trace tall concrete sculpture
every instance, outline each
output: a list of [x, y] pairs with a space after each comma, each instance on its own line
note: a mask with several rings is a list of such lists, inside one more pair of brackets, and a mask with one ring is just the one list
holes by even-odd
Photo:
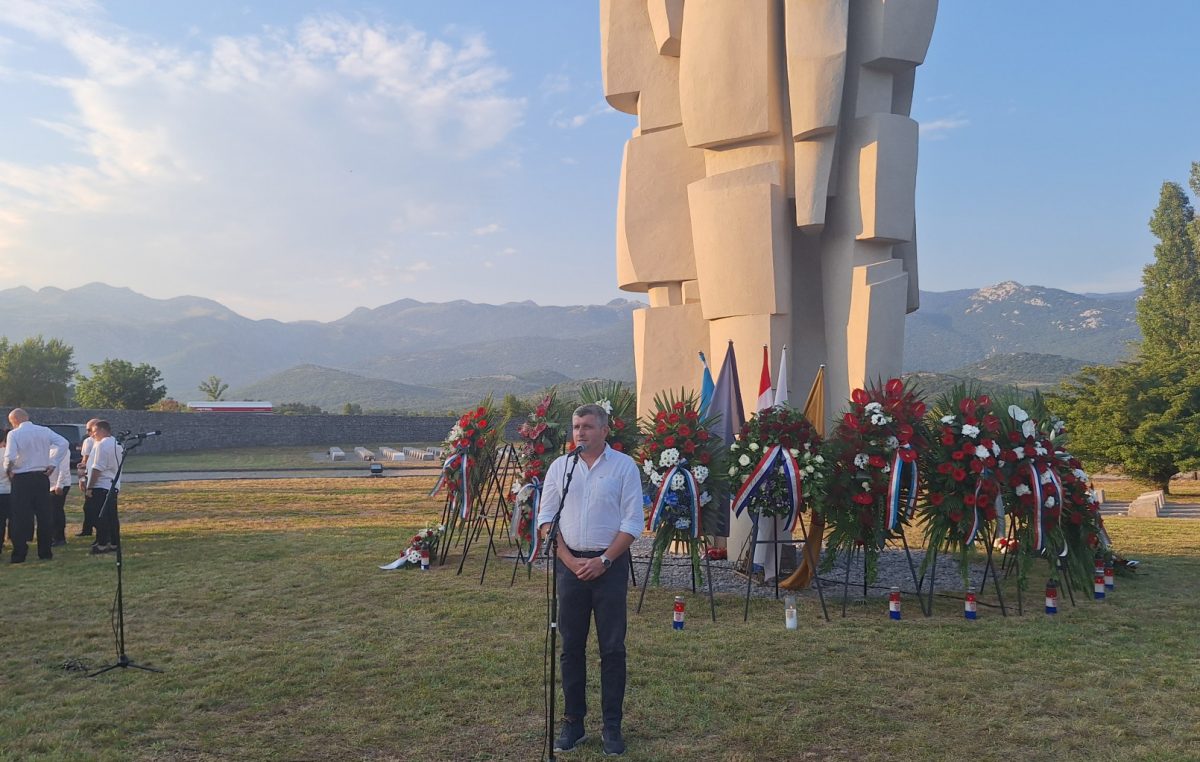
[[[639, 118], [624, 154], [619, 192], [616, 248], [620, 288], [648, 294], [649, 308], [633, 313], [639, 412], [646, 412], [656, 391], [698, 386], [697, 350], [705, 350], [719, 364], [730, 339], [743, 351], [743, 365], [757, 375], [758, 365], [746, 362], [766, 343], [775, 359], [787, 344], [794, 397], [804, 393], [821, 363], [827, 364], [827, 410], [836, 414], [853, 387], [900, 372], [905, 315], [918, 307], [914, 204], [919, 126], [909, 117], [916, 67], [924, 60], [936, 17], [937, 0], [601, 0], [601, 43], [604, 90], [610, 106]], [[752, 411], [758, 384], [744, 378], [745, 407]]]

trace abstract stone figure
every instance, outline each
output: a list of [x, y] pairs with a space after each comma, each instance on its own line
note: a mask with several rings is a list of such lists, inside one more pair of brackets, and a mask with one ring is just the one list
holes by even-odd
[[[757, 377], [757, 347], [768, 344], [773, 361], [787, 344], [794, 398], [804, 394], [821, 364], [826, 364], [826, 410], [835, 415], [855, 386], [900, 373], [905, 315], [918, 307], [914, 207], [918, 129], [910, 114], [916, 66], [924, 61], [937, 11], [937, 0], [601, 0], [601, 47], [605, 97], [614, 108], [639, 117], [624, 154], [617, 217], [618, 278], [621, 289], [648, 293], [649, 308], [633, 313], [639, 411], [644, 413], [659, 390], [697, 387], [699, 349], [719, 365], [730, 339], [743, 354], [743, 366]], [[742, 382], [745, 408], [753, 410], [758, 386], [749, 377]]]

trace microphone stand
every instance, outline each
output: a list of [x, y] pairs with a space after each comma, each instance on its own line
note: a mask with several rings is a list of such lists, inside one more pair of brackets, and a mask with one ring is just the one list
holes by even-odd
[[557, 557], [559, 524], [572, 479], [579, 460], [582, 447], [573, 452], [571, 466], [566, 475], [563, 490], [548, 533], [546, 551], [552, 560], [547, 569], [550, 579], [549, 587], [551, 592], [547, 610], [550, 651], [549, 683], [546, 691], [549, 697], [548, 721], [545, 742], [549, 751], [548, 758], [551, 762], [556, 760], [553, 735], [554, 731], [556, 694], [556, 665], [558, 622]]
[[123, 449], [116, 472], [102, 508], [97, 517], [98, 524], [111, 508], [117, 541], [116, 561], [117, 577], [116, 605], [117, 611], [117, 644], [118, 657], [116, 663], [104, 666], [87, 676], [94, 677], [117, 668], [132, 668], [150, 672], [162, 673], [163, 670], [135, 663], [130, 660], [125, 651], [125, 638], [123, 600], [123, 542], [120, 537], [119, 518], [116, 512], [115, 497], [124, 462], [129, 452], [143, 443], [145, 435], [136, 435], [133, 442], [126, 446], [122, 443]]

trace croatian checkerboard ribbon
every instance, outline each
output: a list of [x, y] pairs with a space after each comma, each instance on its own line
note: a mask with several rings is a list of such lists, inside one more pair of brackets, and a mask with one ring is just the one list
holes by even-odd
[[784, 531], [792, 531], [796, 523], [802, 502], [801, 482], [802, 470], [798, 462], [788, 449], [776, 444], [768, 449], [737, 492], [732, 505], [735, 515], [739, 517], [754, 497], [758, 495], [774, 473], [777, 467], [782, 467], [785, 486], [788, 493], [788, 511], [784, 523]]
[[670, 490], [671, 481], [676, 474], [681, 475], [684, 480], [684, 487], [690, 504], [691, 520], [691, 537], [696, 538], [701, 537], [700, 498], [700, 490], [698, 484], [687, 463], [686, 459], [682, 459], [667, 472], [662, 480], [654, 500], [652, 511], [650, 529], [655, 531], [664, 518], [665, 508]]

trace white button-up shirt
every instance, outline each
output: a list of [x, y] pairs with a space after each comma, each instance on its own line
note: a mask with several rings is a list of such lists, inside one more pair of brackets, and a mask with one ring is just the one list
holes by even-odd
[[1, 466], [7, 471], [11, 465], [13, 474], [44, 471], [57, 464], [51, 457], [51, 452], [54, 447], [69, 448], [67, 440], [48, 428], [26, 421], [9, 432]]
[[[0, 495], [6, 495], [11, 493], [11, 483], [6, 471], [4, 468], [0, 467]], [[0, 444], [0, 461], [3, 461], [3, 451], [7, 449], [4, 444]]]
[[[620, 531], [637, 538], [644, 529], [643, 495], [639, 468], [632, 458], [606, 445], [604, 451], [591, 467], [580, 457], [574, 471], [560, 520], [561, 540], [571, 549], [579, 551], [603, 551], [609, 547]], [[545, 477], [538, 519], [538, 526], [552, 522], [562, 497], [562, 490], [573, 459], [569, 456], [561, 456], [552, 463]]]
[[89, 488], [104, 489], [111, 489], [119, 465], [118, 456], [118, 445], [113, 437], [109, 436], [95, 443], [90, 455], [88, 467]]

